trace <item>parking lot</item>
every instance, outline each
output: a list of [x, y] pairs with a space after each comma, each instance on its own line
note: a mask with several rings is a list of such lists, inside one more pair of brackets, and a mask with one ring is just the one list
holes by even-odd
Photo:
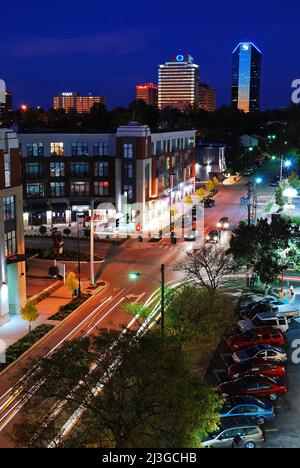
[[[292, 344], [295, 340], [300, 340], [300, 319], [291, 321], [290, 330], [285, 334], [286, 342], [285, 348], [288, 354], [288, 362], [286, 366], [288, 392], [286, 396], [278, 398], [274, 405], [277, 416], [275, 422], [265, 424], [266, 438], [266, 442], [263, 448], [300, 448], [300, 364], [293, 363], [291, 359], [293, 351]], [[208, 382], [216, 386], [228, 380], [227, 375], [227, 370], [229, 366], [233, 364], [232, 353], [227, 345], [224, 337], [219, 346], [216, 352], [208, 370], [207, 377]], [[296, 303], [300, 302], [298, 297]]]

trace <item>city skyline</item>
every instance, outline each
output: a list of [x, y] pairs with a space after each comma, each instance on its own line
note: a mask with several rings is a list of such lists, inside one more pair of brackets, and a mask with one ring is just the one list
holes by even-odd
[[[260, 3], [254, 0], [251, 5], [251, 11], [261, 13], [252, 17], [252, 12], [240, 22], [239, 17], [240, 4], [234, 0], [228, 5], [219, 5], [217, 15], [212, 5], [201, 6], [201, 17], [208, 21], [199, 20], [200, 7], [195, 1], [191, 1], [186, 12], [190, 19], [183, 24], [177, 6], [166, 1], [160, 10], [160, 16], [169, 18], [168, 23], [158, 21], [155, 8], [145, 14], [147, 7], [133, 2], [129, 7], [117, 2], [115, 13], [111, 15], [111, 7], [90, 0], [88, 10], [93, 12], [87, 25], [81, 25], [80, 34], [74, 26], [81, 16], [81, 10], [76, 8], [71, 9], [55, 1], [50, 5], [43, 5], [30, 10], [18, 0], [13, 7], [7, 4], [3, 6], [3, 16], [15, 18], [13, 23], [3, 24], [0, 38], [1, 76], [14, 93], [16, 107], [24, 102], [32, 106], [51, 107], [51, 97], [60, 91], [71, 89], [107, 96], [108, 107], [125, 106], [134, 99], [134, 88], [136, 83], [157, 82], [157, 65], [179, 49], [190, 51], [200, 67], [201, 80], [210, 83], [218, 92], [218, 105], [231, 103], [231, 52], [238, 42], [253, 41], [264, 53], [262, 88], [262, 109], [285, 106], [289, 103], [292, 80], [298, 77], [298, 68], [294, 63], [299, 41], [297, 23], [299, 5], [293, 6], [293, 15], [289, 9], [283, 12], [278, 1]], [[53, 28], [53, 22], [58, 10], [60, 14], [60, 29]], [[99, 17], [106, 18], [99, 29]], [[215, 25], [214, 32], [210, 27], [212, 19]]]

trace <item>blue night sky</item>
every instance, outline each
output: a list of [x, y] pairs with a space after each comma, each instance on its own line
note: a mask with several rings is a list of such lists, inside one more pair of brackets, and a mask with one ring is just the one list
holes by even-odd
[[218, 105], [230, 103], [231, 69], [231, 53], [238, 42], [252, 40], [263, 51], [262, 108], [272, 108], [287, 105], [290, 99], [292, 79], [300, 78], [299, 46], [300, 42], [300, 3], [293, 0], [254, 0], [247, 2], [232, 0], [214, 2], [195, 0], [178, 1], [162, 0], [158, 2], [130, 0], [126, 2], [118, 0], [106, 1], [97, 0], [67, 1], [16, 0], [1, 5], [0, 50], [0, 74], [14, 94], [16, 104], [27, 103], [33, 106], [40, 105], [46, 108], [51, 106], [52, 96], [61, 91], [75, 90], [85, 95], [89, 92], [106, 96], [109, 108], [119, 105], [126, 105], [134, 98], [135, 84], [139, 82], [157, 81], [157, 65], [169, 59], [171, 55], [181, 49], [192, 54], [200, 67], [201, 81], [209, 82], [216, 88], [218, 95]]

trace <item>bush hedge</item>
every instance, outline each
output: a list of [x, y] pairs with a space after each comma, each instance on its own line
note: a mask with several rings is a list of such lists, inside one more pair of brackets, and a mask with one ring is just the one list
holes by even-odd
[[55, 326], [51, 325], [45, 324], [39, 326], [18, 341], [12, 345], [7, 348], [6, 353], [6, 363], [0, 365], [0, 371], [6, 367], [12, 363], [28, 350], [43, 337]]
[[62, 321], [74, 311], [87, 300], [90, 296], [91, 295], [84, 295], [80, 298], [77, 298], [71, 301], [70, 303], [63, 306], [59, 308], [58, 312], [49, 318], [49, 320], [53, 320]]

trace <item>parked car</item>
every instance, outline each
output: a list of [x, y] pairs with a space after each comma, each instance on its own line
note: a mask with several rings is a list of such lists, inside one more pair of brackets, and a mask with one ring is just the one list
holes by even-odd
[[271, 305], [267, 304], [262, 304], [259, 302], [253, 305], [253, 307], [248, 309], [248, 307], [245, 309], [240, 311], [238, 314], [241, 319], [248, 319], [248, 318], [252, 319], [255, 315], [263, 313], [268, 313], [266, 312], [272, 313], [273, 310]]
[[220, 395], [228, 397], [229, 396], [252, 396], [258, 398], [268, 398], [272, 401], [274, 401], [280, 396], [284, 396], [287, 392], [287, 388], [284, 382], [280, 379], [274, 379], [266, 376], [260, 375], [246, 377], [223, 383], [219, 386], [217, 390]]
[[204, 208], [210, 208], [214, 207], [216, 203], [214, 199], [208, 197], [206, 198], [205, 198], [203, 202], [204, 204]]
[[214, 230], [215, 231], [210, 231], [206, 239], [207, 243], [211, 243], [218, 244], [220, 240], [220, 234], [219, 232]]
[[220, 412], [221, 420], [230, 417], [250, 417], [255, 419], [257, 424], [261, 426], [266, 422], [270, 422], [275, 420], [276, 416], [273, 406], [271, 402], [258, 399], [248, 396], [240, 397], [229, 397], [226, 401]]
[[286, 377], [286, 372], [285, 367], [281, 363], [270, 361], [266, 361], [260, 358], [256, 358], [239, 364], [235, 364], [229, 367], [227, 374], [229, 379], [233, 380], [244, 377], [258, 375], [256, 374], [265, 375], [271, 377], [279, 377], [283, 379]]
[[234, 362], [238, 363], [242, 363], [248, 361], [252, 359], [257, 358], [263, 359], [268, 361], [269, 360], [281, 363], [287, 362], [287, 355], [286, 351], [279, 347], [267, 345], [260, 344], [249, 348], [240, 350], [234, 353], [232, 357], [233, 357]]
[[184, 238], [185, 241], [196, 241], [199, 237], [199, 231], [196, 231], [190, 230], [185, 233]]
[[241, 349], [260, 344], [264, 344], [282, 346], [285, 344], [285, 340], [281, 331], [275, 328], [269, 327], [262, 327], [251, 330], [245, 332], [241, 334], [230, 337], [226, 340], [229, 347], [232, 351], [237, 351]]
[[263, 298], [261, 300], [250, 303], [245, 307], [245, 310], [252, 310], [260, 305], [265, 305], [270, 307], [274, 307], [276, 306], [289, 304], [289, 302], [285, 300], [281, 300], [277, 298], [270, 296], [269, 297]]
[[232, 448], [235, 439], [238, 435], [242, 439], [243, 447], [249, 449], [253, 449], [264, 444], [265, 442], [265, 435], [262, 429], [249, 418], [228, 418], [222, 420], [221, 424], [217, 430], [206, 438], [202, 443], [202, 447], [207, 448]]
[[229, 218], [228, 217], [225, 217], [221, 218], [219, 222], [217, 224], [217, 228], [223, 230], [228, 230], [230, 226]]
[[286, 333], [289, 329], [289, 325], [287, 317], [278, 315], [272, 312], [273, 313], [267, 313], [257, 314], [251, 321], [250, 319], [246, 320], [239, 320], [238, 325], [239, 329], [243, 332], [264, 326], [268, 326], [273, 327], [279, 329], [282, 333]]
[[247, 307], [250, 303], [257, 302], [261, 301], [264, 297], [264, 295], [262, 294], [247, 293], [243, 294], [239, 297], [237, 302], [236, 305], [238, 309], [242, 309]]
[[272, 311], [276, 313], [276, 315], [283, 315], [287, 317], [289, 319], [295, 319], [299, 318], [299, 307], [293, 304], [289, 303], [285, 304], [273, 304], [272, 307]]

